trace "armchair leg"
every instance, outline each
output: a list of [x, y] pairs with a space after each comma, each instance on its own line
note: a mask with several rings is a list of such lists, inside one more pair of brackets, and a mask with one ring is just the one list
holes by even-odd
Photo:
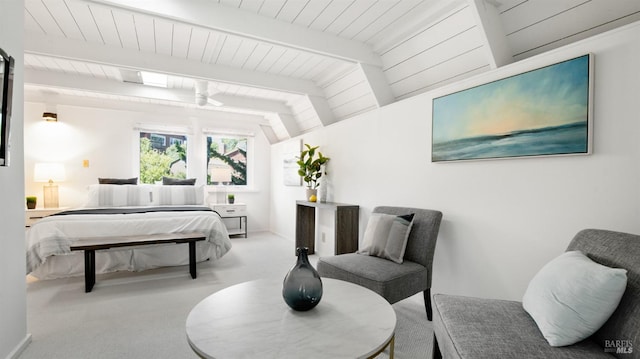
[[433, 339], [433, 345], [432, 358], [435, 359], [442, 359], [442, 355], [438, 345], [436, 337], [434, 332]]
[[423, 292], [424, 296], [425, 306], [428, 321], [432, 321], [432, 306], [431, 302], [430, 287]]

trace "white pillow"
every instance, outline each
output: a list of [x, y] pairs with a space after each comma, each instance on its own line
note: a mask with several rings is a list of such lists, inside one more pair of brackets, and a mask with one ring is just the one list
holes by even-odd
[[627, 269], [610, 268], [595, 262], [579, 251], [569, 251], [556, 258], [544, 266], [530, 282], [523, 298], [523, 307], [531, 316], [550, 345], [555, 347], [570, 345], [587, 338], [597, 331], [608, 319], [616, 309], [626, 289], [627, 277]]
[[184, 185], [164, 185], [162, 186], [158, 186], [159, 190], [159, 195], [157, 201], [154, 198], [154, 205], [204, 205], [204, 186]]
[[363, 248], [356, 253], [380, 257], [391, 260], [397, 263], [402, 263], [406, 247], [412, 224], [414, 214], [400, 216], [378, 213], [373, 213], [369, 220], [364, 234], [363, 243]]
[[[89, 186], [88, 201], [85, 206], [88, 207], [113, 207], [136, 206], [147, 206], [151, 204], [151, 198], [148, 193], [148, 187], [141, 185], [124, 185], [102, 184], [94, 184]], [[143, 189], [147, 189], [147, 191], [143, 191]]]

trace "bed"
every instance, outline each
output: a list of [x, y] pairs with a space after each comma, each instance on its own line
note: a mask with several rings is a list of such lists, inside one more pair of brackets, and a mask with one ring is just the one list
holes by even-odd
[[[124, 236], [166, 233], [204, 232], [208, 238], [196, 244], [197, 262], [223, 257], [232, 247], [226, 228], [219, 215], [204, 205], [204, 189], [198, 186], [128, 185], [101, 185], [90, 185], [89, 198], [85, 207], [42, 218], [26, 231], [27, 259], [27, 273], [39, 279], [49, 279], [84, 275], [84, 258], [81, 252], [70, 252], [70, 245], [79, 238], [110, 236]], [[186, 243], [103, 250], [96, 252], [96, 273], [105, 273], [117, 271], [140, 271], [158, 267], [188, 265], [189, 259]]]

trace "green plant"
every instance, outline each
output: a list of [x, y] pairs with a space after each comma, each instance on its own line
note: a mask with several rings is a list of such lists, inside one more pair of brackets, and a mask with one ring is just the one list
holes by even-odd
[[302, 151], [297, 162], [299, 166], [298, 174], [302, 177], [308, 188], [315, 189], [319, 186], [318, 180], [322, 177], [322, 166], [328, 162], [330, 158], [324, 156], [321, 152], [316, 150], [320, 147], [318, 146], [312, 147], [306, 143], [305, 145], [307, 149]]
[[235, 198], [234, 194], [228, 194], [227, 196], [229, 200], [234, 200]]
[[37, 197], [35, 196], [26, 196], [26, 204], [28, 209], [35, 209], [37, 204]]

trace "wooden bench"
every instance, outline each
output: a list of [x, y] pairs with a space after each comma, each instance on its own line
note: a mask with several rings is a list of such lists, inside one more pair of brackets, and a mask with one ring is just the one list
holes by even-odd
[[75, 241], [70, 247], [71, 251], [83, 250], [85, 259], [85, 292], [90, 293], [95, 283], [95, 251], [100, 250], [119, 247], [126, 247], [159, 244], [174, 243], [178, 244], [185, 243], [189, 243], [189, 266], [191, 276], [194, 280], [197, 276], [196, 269], [196, 251], [195, 242], [206, 240], [206, 234], [199, 232], [192, 232], [188, 233], [180, 233], [158, 234], [131, 236], [121, 236], [103, 237], [81, 238]]

